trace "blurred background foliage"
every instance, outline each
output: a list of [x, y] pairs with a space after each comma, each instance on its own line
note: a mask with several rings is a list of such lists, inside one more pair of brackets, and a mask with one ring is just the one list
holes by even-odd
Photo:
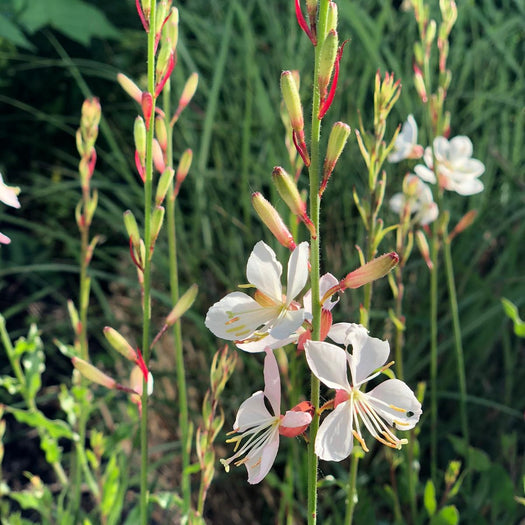
[[[0, 209], [1, 228], [13, 241], [0, 250], [0, 307], [13, 337], [26, 333], [29, 322], [37, 322], [46, 345], [49, 385], [69, 380], [70, 365], [52, 346], [52, 338], [71, 339], [65, 303], [77, 294], [79, 241], [73, 214], [79, 195], [75, 139], [82, 101], [88, 95], [99, 96], [104, 116], [97, 148], [99, 158], [92, 185], [99, 190], [100, 200], [92, 231], [104, 236], [91, 264], [93, 297], [90, 324], [92, 352], [110, 368], [101, 332], [103, 325], [124, 326], [138, 335], [140, 297], [127, 247], [121, 212], [141, 209], [142, 187], [133, 165], [132, 123], [137, 110], [115, 81], [120, 70], [141, 84], [145, 69], [145, 43], [133, 0], [3, 0], [0, 4], [0, 170], [9, 184], [21, 186], [21, 210]], [[525, 186], [524, 109], [525, 3], [521, 0], [459, 1], [459, 19], [452, 33], [449, 65], [454, 75], [446, 104], [452, 115], [452, 135], [469, 135], [474, 145], [474, 156], [485, 162], [484, 193], [467, 198], [446, 194], [452, 225], [472, 207], [479, 213], [473, 226], [454, 240], [453, 249], [466, 360], [472, 442], [486, 461], [475, 476], [472, 493], [457, 496], [465, 523], [516, 523], [521, 513], [512, 496], [524, 494], [520, 479], [523, 471], [525, 387], [524, 350], [499, 304], [503, 295], [523, 309], [525, 305]], [[198, 282], [201, 294], [184, 327], [192, 381], [206, 381], [209, 358], [218, 344], [202, 325], [207, 307], [245, 280], [245, 260], [254, 243], [261, 238], [275, 245], [250, 208], [251, 191], [264, 191], [284, 213], [284, 206], [269, 182], [273, 165], [288, 167], [280, 114], [279, 73], [284, 69], [309, 70], [312, 48], [297, 26], [292, 0], [189, 0], [179, 2], [180, 38], [178, 62], [173, 77], [172, 97], [177, 98], [189, 73], [199, 72], [199, 91], [175, 128], [175, 154], [192, 147], [195, 161], [178, 199], [178, 236], [182, 287]], [[397, 1], [339, 0], [340, 39], [350, 39], [342, 61], [338, 94], [326, 120], [342, 120], [357, 128], [359, 111], [368, 130], [372, 128], [374, 76], [377, 70], [393, 72], [404, 86], [389, 123], [391, 133], [411, 112], [419, 122], [423, 112], [412, 84], [412, 47], [418, 31], [412, 15]], [[323, 268], [341, 276], [359, 264], [355, 244], [364, 242], [351, 190], [366, 190], [366, 172], [355, 139], [350, 142], [325, 193], [323, 213]], [[427, 379], [429, 362], [428, 276], [422, 261], [414, 255], [407, 269], [406, 312], [407, 319], [405, 375], [410, 385]], [[443, 277], [440, 323], [440, 462], [443, 467], [462, 452], [451, 437], [459, 432], [458, 394], [448, 302]], [[357, 522], [374, 514], [380, 521], [382, 508], [374, 499], [389, 476], [380, 454], [372, 454], [363, 463], [361, 484], [377, 481], [358, 506]], [[224, 401], [228, 427], [239, 404], [260, 382], [260, 363], [246, 359], [244, 373], [233, 377]], [[378, 338], [391, 333], [386, 312], [392, 302], [386, 281], [376, 287], [371, 330]], [[156, 254], [154, 281], [159, 317], [169, 310], [166, 255], [161, 248]], [[399, 190], [403, 176], [413, 165], [388, 165], [388, 196]], [[342, 297], [341, 320], [358, 320], [359, 293]], [[229, 473], [228, 498], [246, 490], [243, 470]], [[173, 410], [169, 392], [157, 402], [164, 415]], [[429, 447], [424, 418], [420, 441], [423, 459]], [[213, 493], [220, 505], [224, 473], [220, 473]], [[394, 236], [383, 240], [381, 251], [393, 250]], [[268, 493], [250, 512], [271, 504]], [[348, 468], [329, 465], [324, 472], [344, 473]], [[304, 75], [301, 93], [307, 94], [312, 80]], [[396, 218], [385, 209], [385, 222], [393, 223]], [[428, 474], [428, 466], [422, 461], [422, 479]], [[420, 130], [420, 144], [426, 144], [424, 130]], [[201, 395], [196, 387], [196, 407]], [[437, 1], [431, 3], [438, 17]]]

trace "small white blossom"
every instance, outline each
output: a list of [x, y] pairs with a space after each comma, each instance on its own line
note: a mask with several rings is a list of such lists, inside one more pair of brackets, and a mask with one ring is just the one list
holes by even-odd
[[409, 115], [406, 121], [403, 125], [401, 131], [397, 137], [395, 142], [393, 148], [387, 158], [388, 161], [392, 163], [396, 163], [406, 159], [419, 159], [423, 154], [423, 147], [417, 143], [418, 127], [413, 115]]
[[[472, 143], [467, 136], [457, 136], [449, 141], [443, 137], [436, 137], [433, 144], [437, 165], [438, 178], [440, 187], [450, 191], [454, 191], [461, 195], [467, 196], [479, 193], [484, 189], [483, 183], [477, 178], [485, 172], [485, 166], [480, 160], [472, 158], [473, 148]], [[425, 165], [419, 165], [414, 168], [415, 173], [423, 180], [433, 184], [437, 182], [435, 171], [433, 165], [432, 148], [426, 147], [424, 155]]]
[[255, 246], [248, 260], [247, 267], [247, 278], [251, 286], [257, 289], [254, 299], [242, 292], [234, 292], [229, 294], [210, 308], [206, 316], [205, 325], [217, 337], [242, 343], [247, 343], [271, 336], [264, 346], [258, 345], [257, 349], [245, 349], [250, 352], [261, 351], [268, 346], [275, 348], [279, 341], [288, 340], [305, 320], [312, 316], [294, 300], [304, 287], [308, 277], [308, 262], [309, 250], [308, 243], [304, 242], [298, 245], [291, 254], [288, 265], [286, 294], [284, 294], [281, 283], [282, 265], [277, 261], [274, 251], [261, 240]]
[[403, 192], [394, 194], [389, 202], [390, 209], [401, 216], [406, 206], [411, 214], [415, 214], [414, 221], [422, 225], [428, 224], [432, 222], [438, 217], [439, 211], [437, 205], [434, 201], [430, 187], [424, 183], [421, 179], [414, 175], [408, 174], [403, 181]]
[[390, 351], [388, 342], [371, 337], [363, 326], [349, 323], [333, 324], [328, 336], [336, 342], [345, 345], [352, 345], [352, 354], [331, 343], [308, 340], [305, 344], [305, 353], [308, 364], [314, 375], [328, 387], [336, 390], [334, 409], [323, 421], [319, 428], [315, 443], [315, 451], [320, 459], [339, 462], [349, 456], [352, 450], [354, 437], [358, 440], [364, 451], [368, 451], [361, 432], [360, 420], [375, 439], [392, 448], [399, 448], [408, 441], [399, 438], [394, 434], [392, 427], [404, 430], [412, 429], [418, 421], [422, 412], [421, 405], [407, 385], [398, 379], [388, 379], [368, 392], [363, 392], [360, 387], [380, 374], [388, 365], [384, 366]]

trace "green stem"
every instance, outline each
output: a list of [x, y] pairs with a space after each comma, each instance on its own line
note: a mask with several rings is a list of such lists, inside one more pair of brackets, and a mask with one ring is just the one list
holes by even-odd
[[359, 458], [355, 453], [351, 455], [350, 462], [350, 468], [348, 488], [347, 495], [346, 512], [345, 519], [345, 525], [352, 525], [354, 512], [357, 499], [356, 492], [357, 494], [356, 485], [358, 468]]
[[[182, 465], [181, 486], [183, 501], [183, 516], [188, 516], [191, 503], [191, 490], [190, 475], [188, 471], [190, 463], [189, 422], [186, 379], [180, 319], [173, 326], [177, 386], [178, 387], [179, 423], [182, 445]], [[180, 298], [178, 271], [176, 228], [174, 187], [172, 181], [167, 196], [167, 220], [170, 288], [172, 304], [175, 305]], [[167, 149], [166, 154], [168, 166], [173, 167], [173, 129], [169, 124], [171, 112], [170, 99], [171, 83], [168, 79], [163, 91], [163, 104], [166, 117], [165, 119], [167, 130]]]
[[430, 271], [430, 364], [431, 428], [431, 476], [435, 487], [437, 482], [437, 421], [438, 417], [437, 398], [437, 372], [438, 350], [438, 263], [439, 241], [438, 221], [433, 222], [433, 234], [431, 246], [431, 256], [432, 268]]
[[[312, 316], [312, 340], [319, 340], [320, 336], [321, 308], [319, 293], [320, 267], [320, 198], [318, 193], [320, 181], [320, 138], [321, 122], [318, 117], [320, 102], [320, 94], [317, 81], [319, 69], [321, 45], [326, 37], [327, 30], [328, 0], [320, 0], [317, 32], [317, 44], [315, 51], [311, 124], [310, 159], [309, 174], [310, 217], [315, 227], [317, 238], [311, 238], [310, 254], [311, 272]], [[319, 379], [311, 374], [311, 401], [315, 409], [314, 415], [310, 427], [310, 440], [308, 448], [308, 525], [314, 525], [317, 521], [317, 481], [318, 459], [315, 453], [315, 440], [319, 426], [320, 386]]]
[[468, 464], [469, 436], [469, 430], [467, 410], [467, 393], [464, 354], [463, 350], [457, 298], [450, 241], [445, 230], [444, 253], [445, 267], [447, 279], [454, 335], [458, 372], [458, 378], [460, 393], [460, 407], [461, 427], [466, 446], [467, 456], [467, 466]]
[[[152, 204], [152, 186], [153, 164], [152, 154], [154, 129], [155, 105], [156, 100], [154, 96], [150, 120], [147, 124], [146, 147], [146, 172], [144, 186], [144, 231], [145, 255], [143, 277], [143, 327], [142, 348], [144, 361], [147, 367], [149, 366], [150, 352], [151, 282], [151, 226]], [[146, 378], [144, 378], [141, 405], [142, 406], [140, 427], [141, 447], [140, 500], [140, 521], [142, 525], [148, 525], [148, 436], [147, 432], [148, 414], [148, 396]], [[148, 35], [147, 69], [148, 77], [148, 92], [153, 96], [155, 87], [155, 32], [150, 28]], [[156, 1], [151, 2], [150, 20], [155, 22], [156, 12]]]

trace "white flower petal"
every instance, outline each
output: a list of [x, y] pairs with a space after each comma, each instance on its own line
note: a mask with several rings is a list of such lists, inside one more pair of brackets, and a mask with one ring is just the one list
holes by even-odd
[[287, 282], [287, 305], [289, 305], [302, 290], [304, 287], [308, 278], [308, 269], [309, 247], [307, 242], [302, 242], [295, 248], [290, 257], [288, 265]]
[[464, 159], [460, 162], [454, 165], [455, 171], [451, 174], [457, 179], [468, 177], [473, 178], [478, 177], [485, 172], [485, 167], [483, 163], [477, 159], [468, 158], [470, 159]]
[[340, 348], [330, 343], [315, 341], [307, 341], [305, 344], [305, 353], [308, 364], [314, 375], [329, 388], [346, 390], [349, 393], [350, 387], [348, 380], [347, 359], [347, 352]]
[[384, 341], [370, 336], [365, 332], [355, 330], [351, 336], [352, 351], [351, 360], [355, 367], [355, 374], [353, 378], [354, 383], [354, 387], [364, 381], [376, 370], [386, 363], [390, 352], [389, 341]]
[[312, 420], [312, 416], [306, 412], [290, 410], [286, 412], [281, 421], [281, 427], [291, 428], [302, 427], [309, 424]]
[[254, 454], [248, 454], [248, 460], [245, 464], [248, 474], [248, 482], [251, 484], [257, 484], [267, 475], [275, 460], [279, 445], [279, 439], [278, 428], [276, 427], [270, 440], [262, 447], [256, 450]]
[[264, 393], [261, 391], [257, 391], [249, 398], [244, 401], [239, 408], [233, 428], [237, 432], [244, 432], [249, 429], [253, 428], [265, 423], [269, 424], [275, 417], [267, 410], [264, 400]]
[[338, 405], [323, 421], [318, 430], [315, 443], [315, 453], [321, 459], [329, 461], [340, 461], [349, 456], [353, 447], [353, 436], [352, 432], [353, 416], [349, 401]]
[[[449, 141], [444, 137], [440, 136], [435, 138], [433, 143], [434, 149], [434, 154], [439, 162], [444, 162], [449, 159], [450, 147]], [[432, 157], [432, 150], [429, 146], [430, 154], [431, 159]], [[430, 164], [426, 163], [430, 168], [432, 165], [432, 161]], [[426, 156], [425, 159], [426, 162]]]
[[449, 149], [448, 156], [451, 162], [461, 159], [468, 158], [472, 157], [473, 151], [473, 146], [471, 140], [466, 136], [456, 136], [449, 141]]
[[389, 379], [380, 384], [369, 392], [365, 394], [369, 402], [380, 416], [391, 425], [401, 430], [408, 430], [414, 427], [418, 421], [422, 412], [421, 405], [409, 387], [404, 382], [397, 379]]
[[354, 323], [349, 323], [344, 322], [333, 324], [329, 331], [328, 335], [333, 341], [346, 347], [351, 344], [352, 338], [352, 334], [356, 332], [362, 332], [364, 336], [368, 333], [366, 329], [362, 325]]
[[298, 310], [286, 310], [281, 315], [270, 330], [270, 335], [278, 339], [285, 339], [290, 337], [302, 324], [305, 318], [311, 318], [311, 315], [307, 313], [303, 308]]
[[272, 319], [277, 313], [274, 309], [262, 306], [249, 296], [241, 292], [234, 292], [229, 294], [211, 307], [208, 311], [205, 321], [205, 326], [216, 336], [228, 340], [240, 340], [248, 338], [256, 329], [262, 326]]
[[236, 344], [237, 348], [249, 353], [257, 353], [265, 351], [267, 347], [272, 350], [286, 346], [288, 344], [296, 342], [299, 336], [297, 333], [294, 333], [288, 337], [284, 339], [278, 339], [274, 337], [268, 333], [266, 333], [258, 340], [246, 343]]
[[274, 354], [272, 350], [267, 349], [264, 364], [264, 382], [265, 380], [264, 394], [269, 401], [272, 407], [275, 416], [279, 416], [280, 414], [281, 386], [278, 365]]
[[16, 208], [20, 208], [20, 204], [17, 195], [19, 191], [19, 188], [9, 186], [4, 183], [2, 175], [0, 173], [0, 201], [9, 206]]
[[406, 200], [404, 194], [400, 192], [393, 195], [389, 201], [389, 206], [391, 210], [395, 213], [400, 214], [403, 209], [405, 205]]
[[247, 267], [247, 277], [248, 281], [264, 294], [280, 304], [282, 301], [282, 288], [281, 284], [282, 266], [276, 258], [275, 252], [267, 245], [263, 241], [259, 241], [255, 246], [248, 260]]
[[427, 167], [423, 165], [416, 165], [414, 168], [414, 172], [423, 180], [430, 183], [435, 184], [436, 182], [436, 178], [435, 174], [432, 170]]
[[418, 129], [417, 124], [412, 114], [409, 114], [406, 121], [403, 125], [402, 129], [402, 133], [406, 141], [413, 145], [417, 144]]
[[465, 180], [461, 182], [456, 182], [454, 186], [454, 190], [459, 194], [464, 196], [468, 196], [473, 195], [479, 193], [483, 191], [484, 187], [483, 183], [477, 179], [471, 180]]

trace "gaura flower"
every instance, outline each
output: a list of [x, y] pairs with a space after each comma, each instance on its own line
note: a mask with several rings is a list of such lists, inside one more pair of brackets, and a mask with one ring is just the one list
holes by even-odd
[[403, 192], [394, 194], [390, 200], [389, 205], [392, 210], [402, 216], [406, 206], [410, 214], [415, 214], [414, 221], [422, 225], [428, 224], [432, 222], [438, 217], [439, 211], [436, 203], [434, 202], [431, 189], [421, 179], [414, 175], [408, 174], [403, 181]]
[[[327, 342], [309, 341], [305, 344], [305, 353], [308, 364], [314, 375], [328, 387], [336, 390], [334, 409], [323, 421], [317, 433], [315, 444], [315, 453], [323, 460], [340, 461], [349, 456], [352, 450], [354, 437], [358, 440], [364, 451], [368, 449], [361, 433], [360, 420], [375, 439], [392, 448], [399, 448], [408, 441], [398, 438], [394, 433], [392, 427], [404, 430], [412, 429], [418, 421], [422, 412], [420, 403], [405, 383], [397, 379], [388, 379], [367, 393], [360, 389], [363, 385], [377, 376], [392, 364], [385, 364], [389, 354], [389, 343], [369, 336], [366, 329], [360, 325], [345, 323], [333, 324], [329, 334], [331, 339], [346, 346], [350, 344], [353, 350], [352, 355], [336, 345]], [[350, 382], [348, 375], [348, 367], [350, 371]]]
[[228, 340], [247, 342], [271, 336], [276, 340], [284, 340], [290, 337], [310, 315], [294, 300], [304, 287], [308, 277], [308, 243], [304, 242], [298, 245], [291, 254], [288, 265], [286, 294], [284, 294], [281, 283], [282, 265], [277, 261], [274, 251], [261, 240], [255, 246], [248, 260], [247, 267], [247, 278], [250, 284], [257, 289], [254, 299], [242, 292], [234, 292], [229, 294], [210, 308], [206, 316], [205, 325], [215, 336]]
[[[229, 458], [220, 460], [228, 473], [231, 462], [236, 466], [245, 464], [248, 474], [248, 483], [253, 484], [258, 483], [266, 476], [274, 462], [279, 446], [280, 434], [289, 437], [295, 437], [303, 433], [311, 422], [313, 411], [312, 405], [307, 402], [301, 403], [283, 415], [280, 414], [280, 404], [281, 392], [279, 372], [276, 358], [271, 350], [267, 348], [264, 364], [264, 374], [265, 384], [264, 391], [258, 391], [242, 403], [238, 411], [232, 433], [239, 434], [226, 441], [235, 443], [235, 454]], [[237, 449], [243, 439], [247, 439], [238, 451]], [[265, 402], [265, 398], [269, 402], [269, 407]]]
[[[0, 201], [9, 206], [16, 208], [20, 208], [20, 204], [17, 196], [20, 191], [19, 187], [13, 187], [9, 186], [4, 183], [2, 176], [0, 172]], [[0, 232], [0, 244], [10, 244], [11, 241], [9, 237], [5, 235]]]
[[[467, 196], [479, 193], [484, 189], [483, 183], [477, 178], [485, 172], [485, 165], [477, 159], [472, 158], [473, 148], [472, 143], [467, 136], [457, 136], [449, 141], [443, 137], [436, 137], [433, 143], [437, 166], [437, 173], [440, 187], [446, 190], [455, 191], [459, 194]], [[413, 169], [422, 180], [436, 184], [436, 175], [433, 166], [432, 148], [426, 147], [424, 155], [425, 165], [418, 165]]]
[[406, 121], [403, 125], [401, 131], [397, 137], [392, 150], [386, 159], [392, 163], [396, 163], [406, 159], [419, 159], [423, 154], [423, 147], [417, 143], [418, 127], [413, 115], [409, 115]]
[[0, 201], [9, 206], [16, 208], [20, 208], [20, 204], [17, 196], [20, 191], [19, 187], [14, 187], [8, 186], [4, 183], [2, 175], [0, 173]]

